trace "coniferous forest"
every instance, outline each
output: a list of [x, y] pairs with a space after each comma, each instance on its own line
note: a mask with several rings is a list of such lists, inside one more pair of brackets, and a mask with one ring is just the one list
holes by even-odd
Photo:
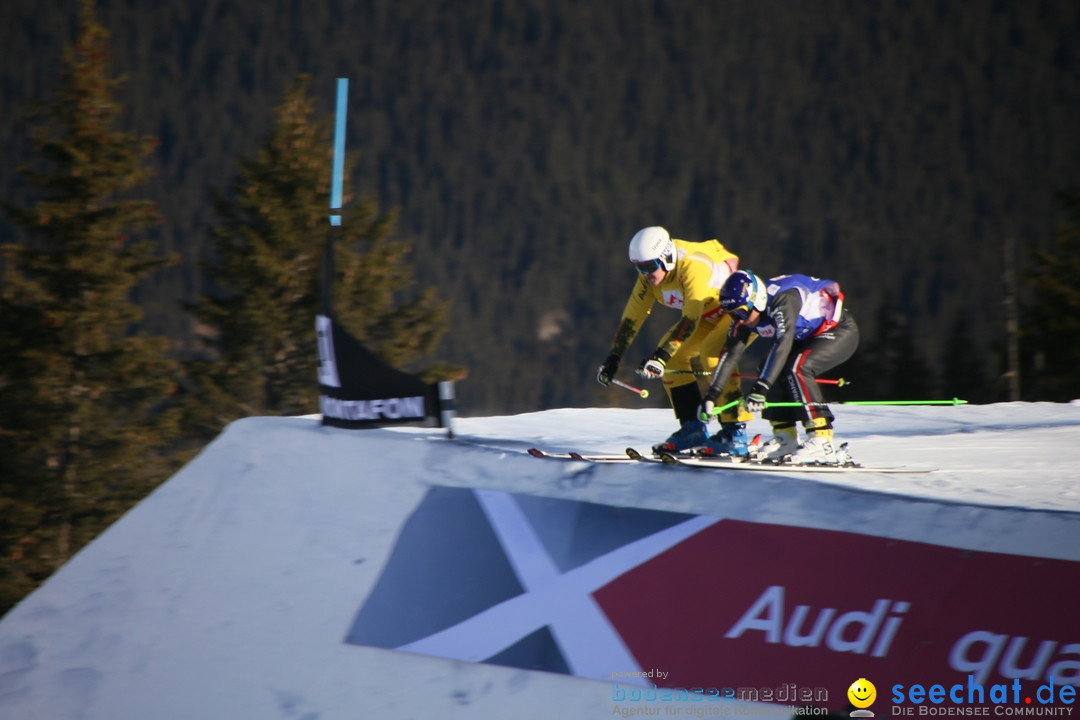
[[[1080, 4], [1072, 0], [777, 1], [383, 0], [229, 3], [207, 0], [8, 0], [0, 10], [0, 119], [4, 321], [0, 339], [0, 440], [34, 450], [0, 460], [0, 609], [43, 577], [231, 419], [245, 414], [306, 412], [316, 396], [312, 273], [323, 228], [331, 167], [330, 128], [337, 77], [349, 78], [346, 237], [337, 292], [359, 335], [406, 369], [468, 369], [457, 390], [460, 413], [479, 415], [524, 412], [555, 407], [646, 403], [594, 382], [634, 278], [626, 243], [638, 228], [659, 223], [684, 240], [718, 238], [760, 276], [799, 272], [838, 279], [863, 332], [860, 349], [844, 368], [846, 399], [1068, 400], [1080, 396], [1080, 45]], [[71, 92], [105, 92], [64, 63], [88, 11], [102, 27], [88, 56], [116, 77], [115, 100], [103, 117], [71, 110]], [[624, 362], [626, 377], [676, 315], [660, 308]], [[43, 116], [69, 133], [50, 140], [42, 134]], [[35, 467], [47, 468], [48, 482], [26, 484]]]
[[[863, 329], [863, 347], [850, 369], [866, 394], [888, 395], [904, 377], [920, 392], [985, 400], [1004, 398], [1003, 277], [1008, 264], [1024, 272], [1066, 216], [1056, 192], [1075, 189], [1080, 168], [1080, 6], [1076, 2], [1015, 0], [944, 2], [729, 2], [521, 0], [431, 0], [221, 3], [210, 0], [99, 0], [99, 18], [112, 34], [113, 67], [125, 77], [126, 124], [159, 140], [147, 193], [159, 206], [165, 221], [148, 235], [181, 262], [149, 278], [137, 291], [147, 330], [169, 336], [180, 353], [194, 351], [194, 320], [180, 305], [208, 287], [199, 265], [211, 246], [212, 196], [229, 188], [240, 155], [253, 153], [270, 130], [273, 109], [300, 73], [307, 74], [318, 114], [331, 116], [336, 77], [349, 77], [348, 149], [356, 156], [351, 183], [397, 217], [396, 230], [415, 244], [412, 262], [420, 285], [437, 287], [449, 310], [439, 355], [471, 370], [458, 390], [462, 413], [484, 414], [631, 401], [592, 382], [634, 275], [624, 258], [627, 240], [641, 225], [662, 224], [685, 239], [719, 238], [760, 275], [802, 272], [839, 279]], [[0, 190], [8, 201], [23, 198], [14, 169], [28, 151], [16, 122], [25, 105], [56, 88], [62, 47], [74, 38], [76, 0], [11, 0], [1, 9], [4, 52], [0, 98], [4, 145]], [[1049, 353], [1054, 341], [1036, 331], [1023, 348]], [[643, 338], [627, 362], [651, 351]], [[957, 363], [978, 372], [952, 373]]]

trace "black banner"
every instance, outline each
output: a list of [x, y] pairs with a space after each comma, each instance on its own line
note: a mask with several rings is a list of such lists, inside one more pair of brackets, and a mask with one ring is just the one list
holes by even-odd
[[319, 403], [324, 425], [347, 428], [362, 428], [398, 424], [408, 424], [449, 428], [453, 412], [453, 391], [451, 382], [432, 384], [423, 382], [415, 376], [393, 368], [365, 347], [330, 317], [320, 314], [316, 320], [319, 360]]

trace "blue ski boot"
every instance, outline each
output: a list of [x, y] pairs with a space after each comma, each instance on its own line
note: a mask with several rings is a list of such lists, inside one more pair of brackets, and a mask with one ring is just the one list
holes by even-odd
[[747, 436], [744, 423], [734, 422], [726, 422], [721, 424], [721, 429], [704, 443], [702, 454], [715, 456], [726, 455], [744, 458], [749, 455]]
[[673, 453], [683, 452], [704, 445], [708, 442], [707, 427], [705, 423], [699, 420], [690, 420], [683, 423], [680, 429], [675, 432], [663, 443], [653, 446], [654, 453], [668, 452]]

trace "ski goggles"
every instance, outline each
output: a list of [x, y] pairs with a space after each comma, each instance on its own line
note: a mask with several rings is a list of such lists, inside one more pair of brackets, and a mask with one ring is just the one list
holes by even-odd
[[663, 267], [663, 263], [661, 259], [657, 258], [652, 260], [637, 262], [633, 263], [639, 273], [643, 275], [648, 275]]
[[736, 319], [744, 321], [747, 320], [754, 308], [749, 303], [744, 303], [726, 311]]

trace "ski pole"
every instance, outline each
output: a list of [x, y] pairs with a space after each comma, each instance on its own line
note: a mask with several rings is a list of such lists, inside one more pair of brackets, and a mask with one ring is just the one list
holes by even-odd
[[967, 404], [968, 401], [956, 398], [949, 400], [898, 400], [890, 401], [886, 400], [882, 401], [845, 401], [838, 404], [869, 406], [877, 405], [882, 406], [894, 405], [898, 406], [907, 405], [958, 405]]
[[844, 378], [830, 379], [820, 378], [816, 378], [815, 381], [820, 384], [835, 385], [838, 387], [843, 387], [851, 383]]
[[610, 383], [637, 394], [643, 399], [648, 398], [650, 392], [646, 389], [638, 388], [615, 379], [611, 378]]
[[[844, 378], [832, 379], [820, 378], [816, 378], [815, 381], [820, 384], [831, 385], [842, 387], [851, 383]], [[711, 376], [713, 373], [706, 371], [684, 370], [666, 370], [664, 374], [688, 374], [696, 376], [705, 377]], [[742, 374], [737, 373], [732, 376], [741, 379], [759, 379], [758, 375]]]
[[846, 401], [831, 403], [771, 402], [766, 402], [764, 407], [802, 407], [806, 405], [817, 405], [822, 406], [832, 404], [862, 406], [890, 406], [923, 405], [956, 405], [967, 404], [968, 401], [955, 398], [951, 400], [882, 400], [860, 401]]
[[[955, 398], [951, 400], [890, 400], [868, 401], [850, 401], [830, 403], [774, 402], [768, 402], [764, 403], [764, 408], [777, 407], [804, 407], [809, 404], [823, 406], [832, 404], [860, 406], [890, 406], [921, 405], [956, 405], [967, 404], [968, 401]], [[713, 409], [712, 414], [718, 415], [725, 410], [734, 407], [740, 403], [741, 399]]]
[[[732, 401], [722, 406], [717, 406], [713, 408], [711, 412], [713, 416], [718, 416], [724, 411], [737, 406], [742, 402], [741, 398]], [[701, 420], [707, 422], [710, 418], [703, 413], [699, 416]]]

